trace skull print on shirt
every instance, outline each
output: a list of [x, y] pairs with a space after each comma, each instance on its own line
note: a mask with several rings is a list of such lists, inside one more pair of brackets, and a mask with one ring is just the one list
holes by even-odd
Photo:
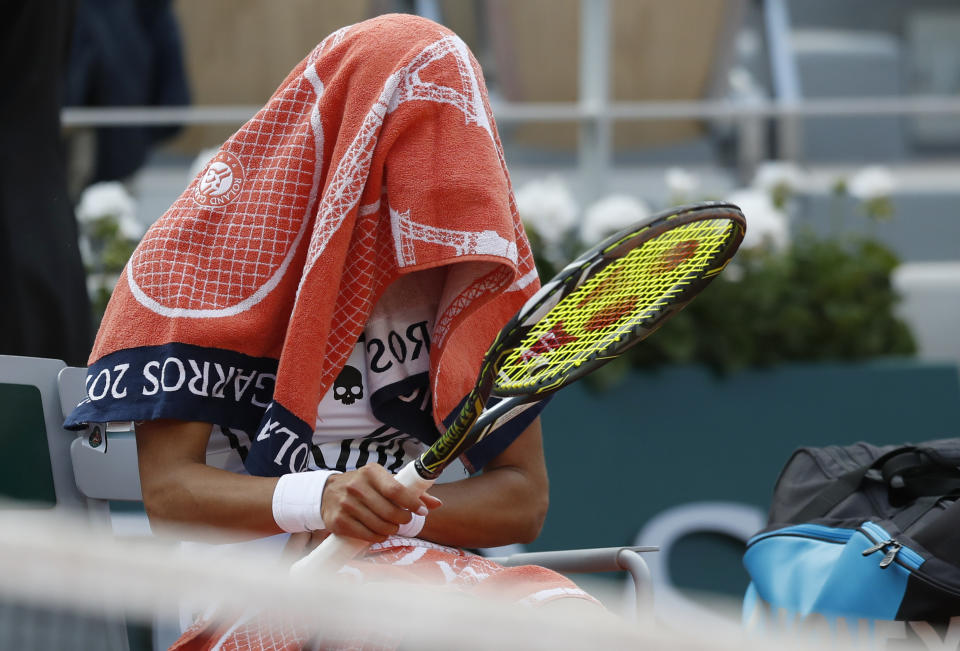
[[335, 381], [333, 389], [334, 398], [346, 405], [351, 405], [358, 399], [364, 398], [362, 378], [361, 372], [353, 366], [345, 365], [341, 371]]

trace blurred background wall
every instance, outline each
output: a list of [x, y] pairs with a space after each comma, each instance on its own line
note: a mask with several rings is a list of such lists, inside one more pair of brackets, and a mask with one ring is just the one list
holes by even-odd
[[[173, 4], [182, 29], [187, 68], [197, 104], [258, 104], [266, 100], [289, 71], [326, 35], [338, 28], [390, 10], [402, 9], [402, 4], [373, 0], [313, 2], [302, 0], [285, 1], [281, 11], [264, 12], [262, 0], [209, 0], [201, 3], [178, 0]], [[614, 0], [612, 4], [611, 63], [611, 98], [617, 100], [689, 100], [703, 98], [722, 76], [733, 44], [730, 36], [741, 19], [741, 2], [725, 0], [675, 0], [667, 12], [658, 0]], [[523, 2], [445, 0], [436, 3], [437, 15], [477, 53], [485, 67], [488, 81], [504, 99], [516, 102], [574, 102], [579, 94], [579, 0], [527, 0]], [[620, 150], [681, 140], [702, 133], [703, 125], [697, 121], [687, 120], [655, 125], [634, 122], [616, 125], [614, 140]], [[530, 124], [515, 128], [509, 137], [518, 145], [536, 146], [554, 152], [570, 152], [577, 145], [577, 124]], [[192, 127], [176, 142], [176, 148], [187, 152], [217, 144], [233, 132], [227, 127]]]
[[[196, 104], [231, 105], [257, 105], [265, 102], [297, 63], [301, 60], [328, 34], [340, 27], [360, 21], [371, 15], [371, 3], [364, 0], [353, 2], [319, 2], [307, 0], [284, 0], [281, 10], [269, 10], [262, 0], [207, 0], [203, 2], [176, 0], [174, 8], [182, 30], [186, 65]], [[192, 126], [173, 144], [175, 150], [192, 155], [201, 149], [218, 145], [236, 130], [236, 125]]]

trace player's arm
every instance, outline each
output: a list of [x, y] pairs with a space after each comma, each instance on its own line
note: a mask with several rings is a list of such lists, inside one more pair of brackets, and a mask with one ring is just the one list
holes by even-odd
[[[273, 500], [278, 478], [244, 475], [208, 466], [205, 462], [207, 445], [212, 429], [210, 424], [171, 420], [155, 420], [136, 424], [136, 433], [142, 494], [147, 514], [153, 524], [171, 523], [201, 527], [211, 527], [234, 532], [233, 539], [249, 538], [282, 532], [274, 519]], [[349, 474], [363, 477], [367, 492], [374, 495], [351, 495], [351, 509], [367, 500], [374, 503], [369, 507], [377, 516], [376, 530], [366, 535], [372, 541], [378, 541], [397, 531], [397, 525], [410, 519], [410, 511], [438, 505], [428, 496], [422, 499], [413, 490], [400, 486], [389, 473], [378, 466]]]
[[[539, 534], [548, 507], [548, 483], [542, 445], [540, 422], [536, 419], [507, 449], [488, 463], [481, 474], [459, 481], [443, 484], [435, 484], [423, 498], [431, 510], [418, 537], [446, 545], [469, 547], [487, 547], [530, 542]], [[337, 534], [375, 542], [382, 538], [372, 536], [373, 531], [383, 531], [389, 524], [375, 513], [371, 505], [378, 505], [386, 513], [388, 497], [399, 493], [402, 487], [380, 466], [374, 465], [353, 472], [331, 477], [327, 482], [323, 497], [323, 516], [329, 530]], [[382, 476], [391, 481], [380, 489], [369, 482]], [[429, 496], [441, 499], [442, 504], [436, 508]], [[377, 495], [378, 491], [384, 491], [387, 497]]]
[[205, 462], [207, 445], [212, 429], [208, 423], [167, 420], [157, 420], [135, 424], [141, 486], [145, 508], [152, 524], [172, 523], [196, 526], [214, 527], [236, 531], [239, 538], [280, 533], [272, 515], [271, 500], [278, 479], [241, 475], [209, 466]]
[[[329, 530], [375, 543], [383, 540], [411, 518], [410, 512], [433, 509], [420, 536], [443, 544], [482, 547], [529, 541], [537, 536], [546, 512], [548, 491], [539, 422], [535, 421], [515, 442], [488, 464], [482, 474], [457, 482], [435, 486], [428, 495], [418, 497], [414, 491], [398, 484], [386, 470], [376, 464], [329, 478], [323, 492], [322, 513]], [[205, 465], [205, 453], [212, 426], [206, 423], [160, 420], [138, 423], [136, 431], [142, 492], [148, 516], [154, 524], [166, 522], [235, 531], [237, 539], [280, 533], [273, 514], [273, 497], [278, 479], [243, 475]]]
[[481, 474], [460, 481], [434, 485], [429, 492], [442, 500], [442, 506], [431, 512], [419, 537], [450, 545], [477, 548], [532, 542], [539, 534], [546, 516], [549, 500], [549, 485], [543, 449], [539, 417], [504, 451], [487, 464]]

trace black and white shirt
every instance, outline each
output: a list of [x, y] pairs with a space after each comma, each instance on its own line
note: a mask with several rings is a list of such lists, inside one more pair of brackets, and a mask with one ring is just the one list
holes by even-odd
[[[426, 377], [429, 371], [429, 320], [425, 319], [380, 330], [381, 336], [371, 336], [375, 329], [368, 328], [357, 343], [334, 384], [320, 402], [308, 463], [308, 469], [353, 470], [374, 461], [393, 473], [418, 456], [427, 446], [410, 433], [384, 423], [374, 415], [375, 393], [395, 384], [393, 374], [402, 367], [404, 374], [413, 366], [425, 380], [411, 385], [410, 392], [393, 398], [407, 403], [417, 412], [429, 415], [431, 396]], [[219, 468], [246, 474], [243, 464], [250, 442], [250, 434], [233, 429], [215, 427], [207, 451], [207, 463]], [[462, 464], [456, 463], [443, 474], [446, 480], [466, 477], [467, 472]]]

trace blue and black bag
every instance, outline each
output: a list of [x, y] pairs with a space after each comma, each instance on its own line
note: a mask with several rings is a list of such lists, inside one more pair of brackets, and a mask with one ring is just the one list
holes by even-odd
[[810, 631], [862, 641], [867, 637], [946, 639], [943, 626], [960, 628], [960, 498], [960, 439], [946, 439], [910, 445], [880, 447], [864, 443], [845, 446], [799, 448], [789, 459], [776, 483], [767, 527], [748, 541], [744, 562], [751, 579], [744, 603], [744, 622], [751, 630]]

